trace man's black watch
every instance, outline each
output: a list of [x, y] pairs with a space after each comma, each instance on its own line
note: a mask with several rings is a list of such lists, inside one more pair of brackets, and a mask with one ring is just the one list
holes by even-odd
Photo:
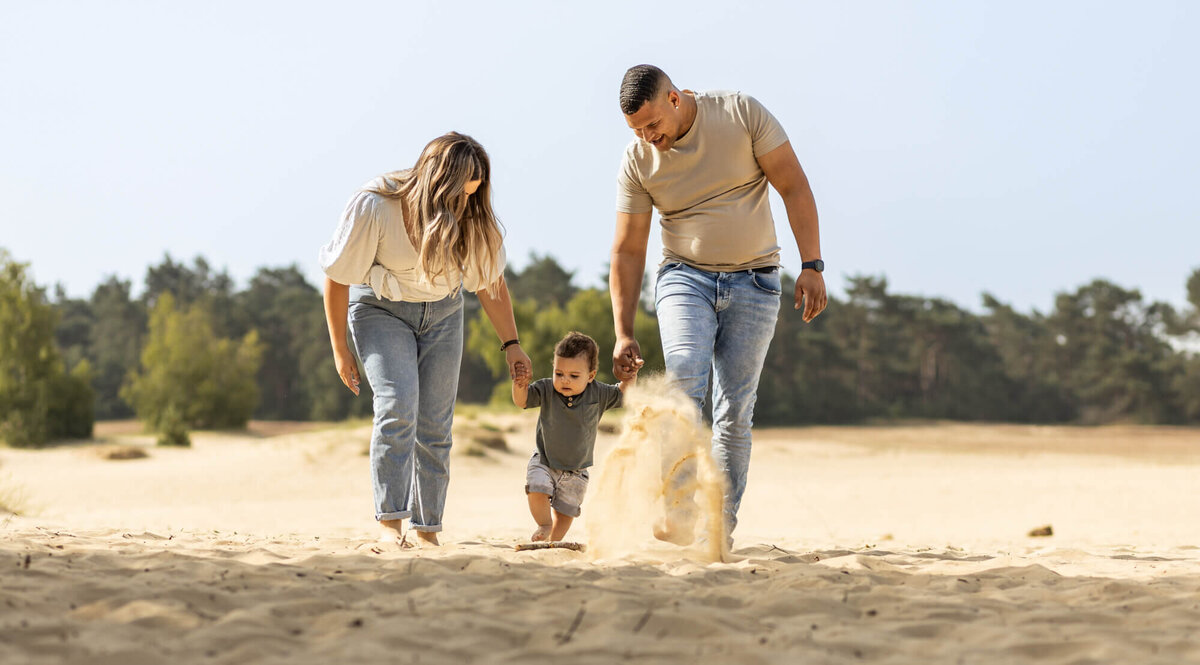
[[812, 261], [806, 261], [802, 263], [802, 270], [808, 269], [812, 269], [819, 273], [824, 272], [825, 265], [822, 259], [816, 259]]

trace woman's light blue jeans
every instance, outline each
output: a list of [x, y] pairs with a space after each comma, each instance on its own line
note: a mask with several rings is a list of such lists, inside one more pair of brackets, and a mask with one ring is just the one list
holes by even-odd
[[461, 291], [440, 301], [419, 303], [390, 301], [377, 298], [369, 287], [353, 286], [348, 316], [353, 345], [373, 394], [374, 423], [370, 446], [370, 461], [377, 521], [411, 518], [411, 529], [427, 532], [440, 532], [449, 476], [452, 421], [463, 348], [463, 303]]
[[763, 271], [711, 272], [674, 262], [660, 267], [656, 284], [656, 309], [667, 372], [675, 383], [703, 409], [706, 392], [711, 377], [713, 392], [713, 428], [712, 449], [714, 460], [726, 475], [725, 516], [729, 533], [736, 525], [736, 516], [746, 485], [751, 449], [751, 430], [758, 385], [768, 348], [774, 333], [782, 298], [779, 268]]

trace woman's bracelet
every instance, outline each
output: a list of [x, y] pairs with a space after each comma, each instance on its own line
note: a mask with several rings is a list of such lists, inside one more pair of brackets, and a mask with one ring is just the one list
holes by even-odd
[[519, 339], [514, 338], [510, 340], [503, 342], [500, 348], [501, 351], [506, 351], [508, 347], [515, 345], [519, 345]]

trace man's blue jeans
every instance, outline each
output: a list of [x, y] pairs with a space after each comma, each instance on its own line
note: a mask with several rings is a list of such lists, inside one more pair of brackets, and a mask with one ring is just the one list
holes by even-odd
[[711, 377], [713, 392], [713, 430], [712, 449], [714, 460], [726, 475], [725, 516], [730, 533], [736, 525], [736, 516], [746, 485], [751, 448], [751, 430], [759, 380], [769, 345], [774, 333], [781, 301], [781, 286], [779, 268], [762, 271], [712, 272], [700, 270], [674, 261], [660, 267], [656, 287], [656, 308], [667, 373], [675, 383], [703, 409], [707, 387]]
[[449, 478], [449, 461], [452, 422], [463, 347], [463, 304], [461, 292], [439, 301], [419, 303], [391, 301], [377, 298], [369, 288], [352, 287], [348, 318], [354, 347], [373, 393], [374, 424], [369, 451], [377, 521], [411, 518], [411, 529], [427, 532], [440, 532]]

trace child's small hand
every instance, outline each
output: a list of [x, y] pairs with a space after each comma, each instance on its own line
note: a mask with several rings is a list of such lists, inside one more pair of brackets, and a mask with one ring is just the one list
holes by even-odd
[[628, 366], [628, 376], [618, 383], [618, 388], [624, 391], [637, 383], [638, 373], [644, 364], [644, 360], [638, 358], [633, 361], [631, 365]]
[[521, 388], [526, 388], [530, 382], [531, 374], [530, 368], [524, 362], [519, 362], [514, 365], [514, 373], [513, 380], [516, 385]]

